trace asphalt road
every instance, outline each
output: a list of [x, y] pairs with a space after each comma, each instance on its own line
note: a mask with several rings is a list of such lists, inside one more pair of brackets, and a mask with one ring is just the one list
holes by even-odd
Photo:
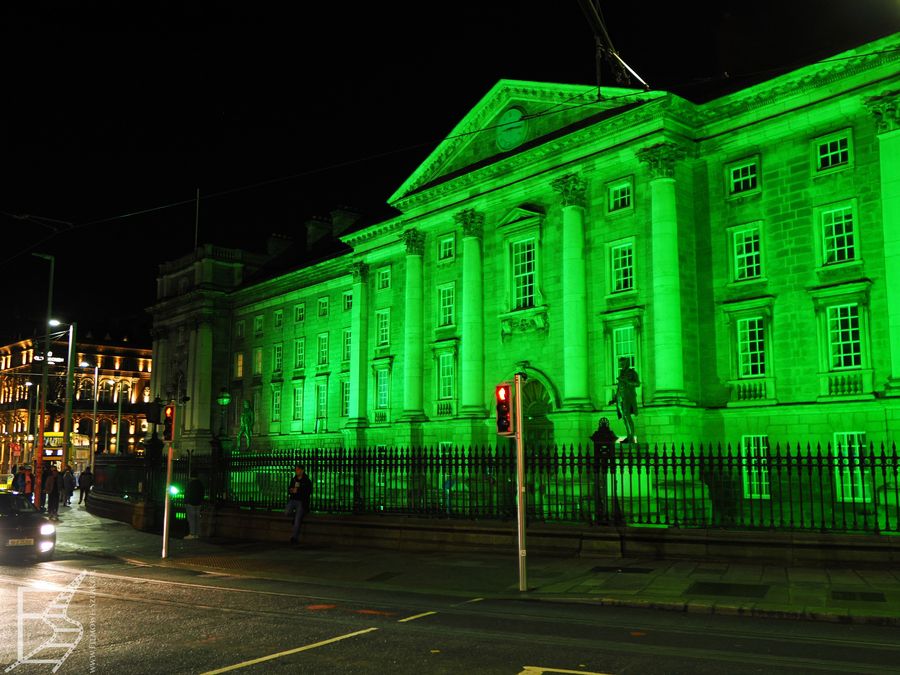
[[[0, 566], [0, 668], [15, 674], [57, 673], [322, 673], [639, 673], [643, 674], [766, 673], [900, 673], [900, 648], [895, 627], [769, 620], [604, 607], [587, 604], [452, 597], [303, 582], [287, 582], [137, 565], [66, 554], [58, 561], [31, 566]], [[18, 662], [19, 638], [25, 662]]]

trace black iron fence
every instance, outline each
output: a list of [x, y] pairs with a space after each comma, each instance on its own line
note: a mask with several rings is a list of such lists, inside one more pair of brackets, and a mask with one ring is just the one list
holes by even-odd
[[[669, 445], [617, 447], [613, 453], [591, 445], [526, 449], [526, 514], [529, 521], [662, 527], [718, 528], [900, 533], [900, 460], [895, 446], [870, 446], [785, 446], [746, 448], [705, 445], [684, 448]], [[224, 457], [213, 464], [208, 456], [194, 459], [191, 466], [208, 488], [211, 501], [249, 509], [276, 510], [283, 509], [294, 464], [303, 462], [314, 484], [312, 510], [330, 513], [371, 513], [478, 519], [506, 519], [515, 517], [515, 453], [511, 447], [469, 447], [296, 450]], [[134, 470], [97, 471], [97, 489], [134, 493], [125, 483], [136, 480]], [[161, 496], [165, 477], [158, 465], [141, 482], [140, 491]], [[188, 459], [175, 462], [174, 481], [183, 486], [188, 480]]]

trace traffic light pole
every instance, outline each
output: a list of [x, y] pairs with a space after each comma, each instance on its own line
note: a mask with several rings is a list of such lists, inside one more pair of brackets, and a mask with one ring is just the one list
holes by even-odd
[[173, 464], [173, 445], [170, 441], [168, 445], [167, 467], [164, 508], [164, 514], [161, 558], [165, 559], [168, 555], [168, 544], [170, 516], [170, 505], [171, 499], [170, 492], [172, 480]]
[[519, 577], [519, 589], [521, 593], [527, 590], [526, 545], [525, 520], [526, 502], [524, 474], [524, 440], [523, 436], [521, 384], [525, 377], [523, 373], [516, 373], [514, 381], [515, 391], [514, 403], [516, 453], [517, 475], [517, 518]]

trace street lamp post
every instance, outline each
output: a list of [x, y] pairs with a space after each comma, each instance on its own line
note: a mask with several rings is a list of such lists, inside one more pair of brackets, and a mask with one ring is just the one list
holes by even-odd
[[67, 464], [71, 466], [72, 457], [71, 442], [73, 395], [74, 365], [77, 334], [77, 323], [74, 322], [69, 325], [69, 334], [67, 360], [64, 416], [63, 437], [63, 465]]
[[[93, 405], [91, 433], [90, 450], [90, 467], [92, 475], [94, 471], [94, 461], [97, 450], [97, 436], [98, 426], [97, 417], [98, 381], [98, 377], [99, 365], [95, 364], [93, 367], [94, 373]], [[87, 362], [81, 362], [79, 366], [85, 368], [91, 367]]]
[[52, 307], [55, 261], [55, 257], [48, 254], [32, 253], [37, 257], [48, 260], [50, 264], [49, 273], [47, 311], [47, 318], [45, 326], [44, 357], [42, 366], [40, 400], [38, 444], [38, 453], [35, 464], [35, 476], [34, 497], [35, 505], [40, 506], [43, 480], [42, 469], [44, 449], [44, 433], [50, 347], [49, 325], [52, 317]]
[[22, 463], [27, 464], [33, 459], [28, 453], [30, 440], [32, 443], [31, 451], [33, 454], [33, 416], [32, 407], [33, 399], [32, 388], [35, 384], [29, 379], [25, 384], [28, 395], [28, 410], [25, 441], [22, 456]]
[[[121, 440], [123, 435], [121, 430], [122, 408], [122, 377], [118, 381], [117, 397], [118, 407], [116, 429], [116, 454], [122, 455], [127, 453], [123, 452]], [[127, 438], [126, 440], [126, 450], [127, 448]]]

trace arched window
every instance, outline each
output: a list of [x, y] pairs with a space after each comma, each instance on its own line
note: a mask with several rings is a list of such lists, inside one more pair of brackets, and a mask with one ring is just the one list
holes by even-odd
[[83, 401], [93, 401], [94, 385], [93, 379], [89, 379], [85, 378], [79, 383], [77, 395], [78, 400]]
[[99, 386], [99, 390], [98, 401], [101, 403], [113, 403], [113, 394], [115, 387], [115, 383], [110, 380], [103, 380]]

